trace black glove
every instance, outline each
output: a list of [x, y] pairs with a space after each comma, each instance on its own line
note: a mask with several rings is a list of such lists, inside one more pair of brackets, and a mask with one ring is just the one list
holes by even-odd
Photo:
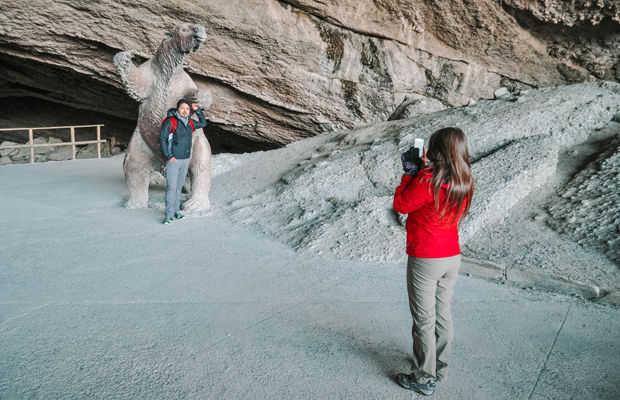
[[415, 175], [422, 168], [423, 162], [420, 157], [419, 148], [411, 147], [408, 151], [404, 152], [401, 156], [402, 163], [405, 174], [410, 175]]

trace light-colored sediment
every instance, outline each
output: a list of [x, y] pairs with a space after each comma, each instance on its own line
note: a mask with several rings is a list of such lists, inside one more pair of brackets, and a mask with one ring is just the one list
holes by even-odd
[[[245, 155], [244, 160], [231, 167], [231, 177], [242, 170], [253, 175], [249, 170], [267, 158], [287, 160], [280, 165], [280, 181], [272, 180], [268, 186], [252, 191], [251, 195], [232, 198], [228, 207], [231, 216], [239, 222], [252, 225], [303, 252], [341, 259], [387, 262], [403, 262], [405, 234], [402, 217], [393, 212], [391, 205], [393, 192], [401, 177], [399, 154], [411, 146], [416, 137], [427, 138], [434, 130], [446, 126], [459, 126], [467, 133], [474, 161], [472, 169], [477, 180], [475, 199], [470, 214], [461, 228], [463, 251], [466, 256], [495, 263], [506, 269], [500, 277], [528, 286], [533, 279], [538, 287], [595, 298], [620, 290], [620, 272], [616, 264], [593, 247], [582, 246], [552, 230], [546, 223], [544, 216], [532, 217], [532, 207], [546, 207], [549, 202], [556, 202], [552, 188], [561, 188], [567, 180], [564, 154], [620, 134], [619, 124], [611, 121], [620, 100], [619, 86], [613, 84], [583, 84], [572, 86], [530, 91], [515, 99], [479, 102], [472, 106], [455, 108], [409, 119], [383, 123], [294, 143], [281, 150]], [[515, 218], [526, 219], [527, 223], [515, 223]], [[588, 257], [589, 263], [573, 261]], [[481, 274], [495, 277], [496, 271]]]

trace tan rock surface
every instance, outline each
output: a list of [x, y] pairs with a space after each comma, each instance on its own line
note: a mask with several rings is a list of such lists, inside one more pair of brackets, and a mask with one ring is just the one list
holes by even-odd
[[146, 60], [155, 52], [167, 30], [184, 20], [206, 26], [208, 39], [199, 52], [190, 57], [186, 67], [199, 87], [211, 90], [214, 100], [208, 116], [211, 123], [206, 133], [217, 151], [245, 151], [275, 147], [322, 132], [350, 128], [387, 119], [408, 93], [432, 97], [448, 105], [466, 105], [470, 99], [491, 98], [500, 85], [515, 90], [528, 86], [546, 86], [598, 78], [617, 79], [616, 61], [620, 51], [614, 43], [619, 34], [618, 1], [596, 3], [574, 2], [569, 5], [559, 1], [533, 3], [522, 0], [499, 2], [488, 0], [478, 1], [328, 0], [324, 1], [300, 0], [254, 0], [181, 2], [177, 1], [149, 2], [38, 0], [23, 2], [11, 0], [0, 3], [0, 96], [28, 96], [130, 119], [137, 117], [137, 104], [124, 93], [111, 62], [115, 52], [127, 50]]

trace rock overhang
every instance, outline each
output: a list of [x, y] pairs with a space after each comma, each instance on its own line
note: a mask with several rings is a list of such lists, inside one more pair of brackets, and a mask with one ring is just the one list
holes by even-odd
[[[207, 116], [212, 121], [214, 148], [243, 151], [271, 148], [330, 130], [348, 129], [386, 119], [408, 93], [437, 99], [449, 106], [468, 104], [470, 99], [491, 98], [498, 87], [546, 86], [593, 79], [617, 79], [618, 68], [610, 62], [618, 55], [604, 41], [617, 37], [617, 6], [614, 1], [599, 9], [578, 4], [572, 7], [556, 2], [533, 7], [517, 0], [501, 5], [488, 0], [473, 14], [468, 13], [470, 5], [463, 2], [430, 5], [420, 1], [407, 11], [396, 6], [368, 4], [368, 15], [355, 16], [351, 1], [342, 0], [329, 5], [309, 1], [267, 2], [258, 11], [249, 6], [242, 9], [223, 2], [201, 6], [179, 3], [172, 10], [157, 4], [126, 5], [105, 1], [72, 6], [65, 3], [38, 0], [0, 7], [0, 61], [5, 72], [3, 96], [27, 96], [130, 119], [137, 115], [137, 104], [123, 94], [111, 62], [114, 53], [126, 49], [145, 59], [154, 53], [165, 31], [183, 20], [204, 24], [207, 39], [185, 65], [196, 82], [213, 91], [217, 100]], [[593, 32], [598, 32], [594, 42], [584, 39]], [[585, 22], [570, 22], [584, 14]], [[573, 52], [562, 51], [572, 45]]]

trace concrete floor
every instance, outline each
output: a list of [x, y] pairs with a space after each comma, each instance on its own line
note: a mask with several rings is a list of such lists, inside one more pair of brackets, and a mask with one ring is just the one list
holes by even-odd
[[[268, 238], [234, 224], [218, 211], [217, 200], [210, 216], [185, 219], [163, 227], [161, 211], [122, 209], [122, 197], [126, 191], [121, 158], [0, 166], [0, 200], [5, 211], [0, 232], [0, 399], [408, 399], [421, 397], [396, 385], [394, 375], [409, 370], [411, 353], [411, 318], [408, 311], [404, 266], [337, 261], [303, 256]], [[453, 311], [455, 323], [452, 370], [447, 381], [439, 384], [434, 399], [620, 399], [620, 310], [564, 296], [524, 290], [461, 276], [457, 282]], [[212, 191], [226, 190], [215, 183]]]

